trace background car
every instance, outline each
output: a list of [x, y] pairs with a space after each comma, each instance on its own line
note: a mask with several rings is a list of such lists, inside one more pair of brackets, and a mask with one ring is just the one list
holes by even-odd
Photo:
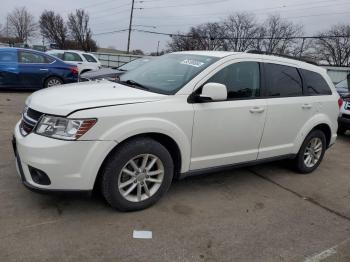
[[[338, 120], [338, 134], [345, 134], [347, 130], [350, 130], [350, 92], [348, 84], [349, 83], [348, 79], [345, 79], [337, 84], [336, 87], [337, 91], [339, 94], [342, 100], [340, 110], [340, 114]], [[349, 80], [350, 79], [350, 75], [348, 75]]]
[[0, 88], [32, 89], [38, 89], [61, 84], [77, 82], [78, 78], [78, 70], [76, 66], [70, 65], [65, 63], [59, 59], [38, 51], [18, 48], [0, 48]]
[[81, 51], [69, 50], [50, 50], [45, 53], [57, 57], [62, 60], [70, 64], [76, 65], [78, 67], [79, 73], [82, 73], [93, 70], [97, 70], [101, 68], [101, 64], [97, 58], [92, 54]]
[[144, 58], [140, 58], [136, 59], [117, 68], [104, 68], [97, 70], [86, 72], [81, 74], [80, 77], [80, 81], [85, 81], [102, 79], [106, 79], [112, 81], [116, 81], [120, 78], [118, 77], [128, 71], [132, 70], [141, 66], [148, 62], [154, 58], [148, 57]]

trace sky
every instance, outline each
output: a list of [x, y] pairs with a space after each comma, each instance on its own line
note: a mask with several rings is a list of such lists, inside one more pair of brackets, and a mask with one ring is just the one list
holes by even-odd
[[[168, 33], [185, 32], [192, 26], [207, 22], [214, 22], [221, 21], [230, 14], [237, 12], [249, 12], [255, 15], [258, 22], [264, 20], [270, 14], [279, 14], [283, 17], [296, 23], [304, 25], [305, 35], [313, 35], [320, 31], [329, 29], [331, 25], [342, 23], [350, 24], [350, 0], [251, 0], [247, 1], [237, 0], [135, 0], [133, 25], [133, 29], [148, 30]], [[85, 9], [90, 14], [90, 25], [95, 39], [100, 47], [111, 47], [121, 50], [126, 50], [127, 42], [127, 32], [111, 33], [107, 32], [128, 29], [131, 5], [132, 0], [61, 0], [57, 1], [41, 0], [14, 0], [8, 1], [2, 0], [0, 12], [0, 24], [5, 25], [7, 14], [16, 7], [24, 6], [38, 19], [43, 9], [52, 10], [59, 13], [66, 19], [68, 14], [79, 8]], [[171, 37], [137, 32], [132, 32], [131, 39], [131, 50], [141, 49], [147, 52], [156, 52], [159, 40], [159, 50], [165, 49]], [[41, 43], [41, 37], [31, 41], [35, 43]]]

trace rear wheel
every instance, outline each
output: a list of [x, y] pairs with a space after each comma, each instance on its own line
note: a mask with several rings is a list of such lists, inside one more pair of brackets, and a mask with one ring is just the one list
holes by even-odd
[[57, 77], [50, 77], [45, 81], [44, 86], [45, 88], [58, 85], [62, 85], [63, 83], [62, 79], [61, 79]]
[[318, 167], [322, 160], [326, 149], [326, 138], [324, 133], [320, 130], [313, 130], [305, 139], [301, 147], [295, 160], [295, 167], [298, 172], [306, 174], [312, 172]]
[[112, 154], [107, 160], [106, 166], [103, 173], [102, 182], [102, 192], [105, 198], [110, 205], [115, 208], [124, 211], [132, 211], [144, 209], [154, 204], [166, 193], [170, 186], [173, 176], [174, 168], [173, 161], [169, 153], [165, 147], [156, 141], [149, 138], [138, 138], [125, 143]]

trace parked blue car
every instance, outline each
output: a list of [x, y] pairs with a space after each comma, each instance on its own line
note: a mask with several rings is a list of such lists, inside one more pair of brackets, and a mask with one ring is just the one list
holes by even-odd
[[78, 70], [76, 66], [68, 64], [57, 58], [38, 51], [18, 48], [0, 48], [0, 88], [5, 89], [15, 88], [16, 89], [39, 89], [61, 84], [77, 82], [78, 78]]

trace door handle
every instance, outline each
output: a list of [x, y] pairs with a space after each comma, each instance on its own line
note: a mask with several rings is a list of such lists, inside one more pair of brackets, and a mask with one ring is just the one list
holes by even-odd
[[48, 69], [42, 68], [38, 70], [42, 71], [48, 71]]
[[266, 110], [262, 107], [254, 107], [249, 110], [251, 113], [261, 113], [265, 111]]
[[311, 109], [312, 107], [312, 105], [310, 104], [303, 104], [302, 107], [304, 109]]

